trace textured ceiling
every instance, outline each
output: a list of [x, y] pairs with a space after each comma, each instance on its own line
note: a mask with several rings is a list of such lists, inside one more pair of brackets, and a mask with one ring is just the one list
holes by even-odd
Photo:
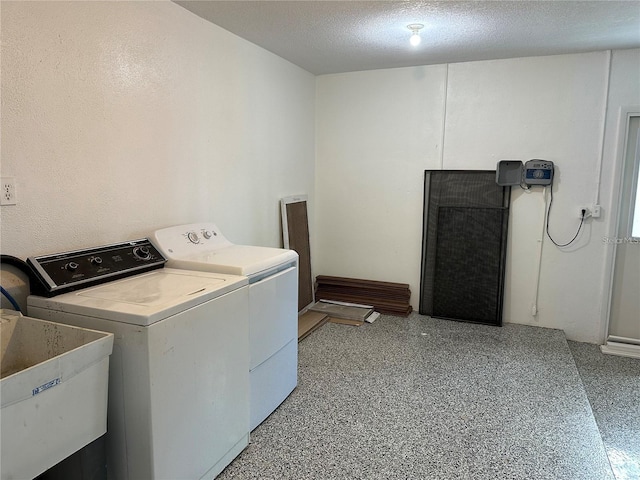
[[[640, 1], [529, 1], [271, 1], [223, 1], [174, 1], [179, 5], [235, 34], [268, 50], [315, 74], [322, 74], [407, 66], [581, 52], [640, 47]], [[421, 33], [422, 43], [416, 48], [409, 44], [410, 31], [406, 27], [412, 22], [426, 25]]]

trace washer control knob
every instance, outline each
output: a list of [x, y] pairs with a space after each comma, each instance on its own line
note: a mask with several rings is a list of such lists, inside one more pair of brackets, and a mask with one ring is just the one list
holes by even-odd
[[138, 247], [134, 247], [133, 251], [133, 255], [137, 258], [143, 260], [149, 260], [151, 257], [150, 251], [148, 247], [146, 246], [140, 246]]
[[206, 230], [204, 230], [203, 233], [204, 238], [206, 239], [210, 239], [212, 237], [212, 233], [210, 231]]
[[78, 269], [79, 265], [78, 263], [74, 262], [69, 262], [65, 265], [65, 269], [73, 272], [74, 271]]
[[189, 232], [187, 235], [188, 240], [193, 243], [195, 244], [199, 243], [199, 239], [200, 240], [196, 232]]
[[97, 257], [91, 257], [90, 259], [90, 263], [97, 266], [101, 265], [103, 261], [101, 257], [99, 257], [95, 256]]

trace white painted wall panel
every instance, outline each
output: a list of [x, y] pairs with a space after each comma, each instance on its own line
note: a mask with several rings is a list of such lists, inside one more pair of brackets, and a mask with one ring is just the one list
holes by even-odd
[[228, 238], [237, 243], [280, 246], [279, 199], [283, 196], [314, 191], [314, 125], [315, 79], [311, 74], [256, 46], [233, 35], [170, 2], [2, 2], [2, 175], [16, 176], [19, 205], [2, 208], [2, 253], [23, 257], [146, 236], [156, 228], [208, 219], [217, 222]]
[[427, 66], [323, 76], [317, 78], [317, 110], [316, 223], [314, 275], [324, 274], [405, 283], [409, 283], [416, 303], [420, 275], [422, 195], [424, 170], [439, 167], [446, 66]]
[[[341, 275], [410, 283], [414, 295], [412, 303], [417, 308], [422, 217], [422, 170], [440, 168], [440, 146], [446, 66], [428, 67], [439, 74], [429, 84], [414, 82], [409, 69], [318, 76], [316, 188], [318, 193], [316, 274]], [[579, 206], [595, 203], [602, 143], [608, 73], [608, 52], [449, 64], [443, 158], [443, 169], [495, 169], [498, 159], [550, 159], [557, 164], [551, 232], [559, 242], [567, 242], [577, 230]], [[544, 203], [540, 186], [528, 194], [518, 188], [513, 190], [504, 321], [564, 329], [571, 340], [601, 342], [601, 316], [604, 251], [601, 240], [605, 232], [603, 220], [588, 220], [576, 244], [561, 251], [544, 238], [538, 316], [532, 316], [538, 241], [543, 232]], [[410, 151], [425, 155], [413, 163]], [[406, 129], [407, 125], [422, 125], [418, 132]], [[602, 201], [605, 217], [609, 205]], [[393, 158], [393, 167], [386, 168]]]
[[[280, 244], [279, 197], [307, 192], [315, 274], [339, 275], [410, 283], [416, 308], [421, 250], [423, 170], [440, 168], [441, 155], [445, 169], [493, 169], [498, 159], [546, 157], [558, 165], [551, 226], [559, 240], [568, 240], [576, 228], [577, 206], [595, 202], [608, 70], [607, 52], [371, 71], [316, 77], [168, 2], [2, 2], [2, 117], [1, 174], [17, 178], [19, 204], [2, 208], [1, 252], [22, 257], [139, 237], [163, 226], [211, 218], [234, 242], [276, 246]], [[504, 320], [565, 329], [570, 339], [599, 342], [603, 336], [610, 262], [600, 238], [612, 234], [611, 208], [616, 189], [613, 168], [617, 145], [617, 112], [621, 106], [640, 103], [638, 80], [640, 49], [613, 52], [602, 174], [603, 219], [588, 221], [576, 247], [560, 252], [545, 239], [538, 318], [530, 316], [537, 240], [540, 235], [543, 205], [539, 188], [530, 194], [514, 189]], [[441, 147], [446, 90], [447, 94], [444, 152]]]
[[[444, 168], [480, 168], [495, 169], [498, 160], [543, 158], [555, 162], [554, 197], [550, 220], [550, 231], [557, 243], [566, 243], [573, 237], [579, 225], [578, 213], [580, 206], [592, 204], [595, 200], [602, 138], [608, 73], [608, 56], [605, 51], [586, 54], [539, 57], [466, 63], [450, 65], [449, 74]], [[588, 220], [575, 244], [560, 250], [544, 235], [537, 317], [531, 314], [534, 299], [538, 241], [542, 234], [544, 210], [543, 189], [537, 186], [526, 194], [516, 186], [513, 190], [504, 317], [504, 321], [564, 329], [570, 338], [595, 342], [599, 341], [601, 292], [600, 287], [603, 225], [601, 221]]]

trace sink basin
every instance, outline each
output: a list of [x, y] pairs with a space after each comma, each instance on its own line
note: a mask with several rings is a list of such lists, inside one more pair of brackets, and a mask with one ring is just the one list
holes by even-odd
[[55, 323], [23, 316], [16, 311], [0, 310], [0, 344], [1, 348], [0, 405], [0, 476], [2, 480], [33, 478], [106, 433], [106, 423], [109, 356], [113, 347], [113, 334]]

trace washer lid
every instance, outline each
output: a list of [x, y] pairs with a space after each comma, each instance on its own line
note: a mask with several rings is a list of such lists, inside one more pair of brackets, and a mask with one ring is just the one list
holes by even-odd
[[[109, 301], [149, 307], [154, 307], [182, 302], [183, 298], [209, 290], [216, 290], [226, 281], [221, 278], [204, 278], [200, 276], [184, 275], [163, 271], [162, 273], [153, 275], [145, 275], [127, 278], [119, 282], [110, 282], [97, 287], [85, 289], [76, 293], [80, 297], [105, 300]], [[176, 274], [181, 278], [176, 282]]]
[[94, 287], [63, 294], [53, 298], [30, 296], [28, 302], [30, 306], [39, 307], [132, 324], [146, 326], [242, 287], [248, 283], [248, 279], [241, 276], [188, 271], [166, 268], [107, 283]]
[[169, 254], [168, 266], [175, 268], [182, 268], [239, 275], [251, 276], [284, 264], [295, 262], [298, 258], [298, 254], [292, 250], [268, 247], [237, 245], [232, 245], [224, 248], [208, 251], [204, 250], [179, 257]]
[[297, 261], [298, 255], [295, 251], [286, 249], [258, 246], [236, 245], [227, 240], [214, 223], [200, 223], [174, 226], [156, 231], [153, 236], [157, 245], [169, 261], [167, 265], [171, 267], [225, 273], [239, 275], [253, 276]]

